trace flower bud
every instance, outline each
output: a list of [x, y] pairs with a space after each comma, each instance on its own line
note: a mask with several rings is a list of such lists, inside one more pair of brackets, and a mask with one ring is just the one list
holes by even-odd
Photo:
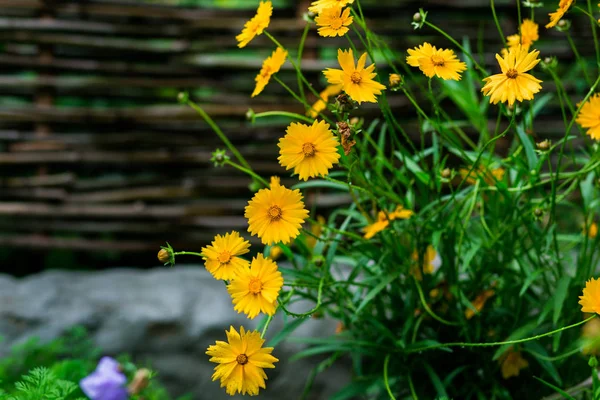
[[181, 104], [187, 104], [189, 100], [189, 93], [187, 92], [180, 92], [177, 97], [178, 102]]
[[170, 256], [168, 251], [164, 249], [161, 249], [158, 253], [157, 257], [160, 262], [164, 263], [168, 263], [169, 259], [170, 261]]
[[392, 90], [396, 90], [402, 85], [403, 81], [402, 76], [398, 74], [393, 73], [389, 75], [389, 85]]
[[441, 171], [441, 177], [445, 179], [446, 179], [450, 178], [451, 174], [451, 170], [450, 168], [446, 168]]
[[214, 166], [217, 167], [223, 167], [225, 164], [230, 158], [226, 153], [226, 150], [222, 149], [216, 149], [212, 154], [210, 161], [213, 162]]
[[413, 21], [416, 22], [420, 22], [422, 18], [420, 13], [418, 12], [413, 15]]
[[540, 150], [541, 150], [545, 151], [549, 149], [551, 145], [551, 142], [547, 139], [543, 140], [543, 141], [536, 143], [536, 147]]
[[534, 211], [534, 215], [538, 218], [542, 216], [544, 213], [544, 211], [540, 208], [536, 208]]
[[128, 390], [130, 394], [138, 394], [144, 389], [148, 386], [150, 380], [151, 372], [147, 369], [144, 368], [137, 370], [132, 381], [129, 385]]
[[158, 252], [157, 256], [158, 260], [164, 264], [165, 265], [169, 264], [172, 266], [176, 265], [175, 264], [175, 256], [174, 251], [170, 244], [168, 242], [166, 246], [161, 246], [161, 250]]

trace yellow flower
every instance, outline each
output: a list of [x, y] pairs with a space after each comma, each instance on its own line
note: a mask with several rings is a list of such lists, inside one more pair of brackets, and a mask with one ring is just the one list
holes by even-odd
[[[481, 293], [477, 295], [477, 297], [471, 302], [472, 306], [476, 309], [478, 313], [482, 310], [486, 303], [488, 299], [492, 297], [496, 293], [491, 289], [487, 289]], [[465, 318], [470, 319], [475, 315], [475, 311], [468, 307], [465, 311]]]
[[274, 363], [280, 361], [272, 355], [273, 347], [263, 348], [264, 340], [257, 331], [246, 331], [242, 326], [239, 333], [230, 325], [230, 330], [226, 331], [227, 342], [219, 341], [208, 347], [206, 354], [211, 357], [209, 361], [218, 364], [212, 377], [213, 381], [220, 379], [221, 387], [226, 387], [226, 393], [232, 396], [237, 393], [253, 395], [258, 395], [259, 388], [266, 389], [265, 381], [267, 377], [263, 368], [275, 368]]
[[586, 133], [593, 139], [600, 140], [600, 94], [596, 93], [588, 99], [588, 100], [583, 106], [580, 111], [576, 121], [579, 124], [584, 128], [588, 129]]
[[235, 277], [237, 271], [249, 267], [249, 262], [237, 256], [239, 256], [249, 252], [250, 243], [242, 238], [238, 232], [234, 231], [223, 236], [216, 235], [211, 245], [204, 247], [201, 251], [205, 262], [205, 266], [215, 279], [222, 280], [229, 280]]
[[310, 177], [328, 174], [328, 170], [338, 163], [340, 156], [337, 149], [338, 141], [326, 122], [315, 120], [312, 126], [299, 123], [291, 123], [286, 130], [286, 135], [279, 140], [280, 155], [278, 158], [280, 164], [288, 170], [293, 168], [295, 174], [299, 174], [299, 179], [306, 181]]
[[261, 240], [263, 244], [272, 244], [280, 242], [286, 244], [299, 235], [299, 230], [307, 217], [309, 213], [304, 207], [302, 199], [302, 195], [298, 189], [292, 191], [277, 183], [271, 182], [271, 189], [260, 189], [249, 202], [245, 209], [245, 217], [248, 219], [249, 225], [248, 231], [253, 235], [257, 235]]
[[415, 213], [411, 210], [405, 209], [400, 204], [396, 209], [396, 210], [390, 213], [386, 217], [386, 213], [382, 211], [379, 211], [377, 221], [363, 228], [364, 236], [365, 239], [370, 239], [378, 233], [382, 231], [388, 227], [390, 222], [396, 219], [408, 219]]
[[320, 14], [324, 10], [336, 6], [343, 7], [354, 2], [354, 0], [318, 0], [312, 2], [308, 10], [316, 14]]
[[288, 52], [279, 47], [271, 54], [271, 56], [264, 60], [261, 70], [255, 79], [256, 83], [256, 86], [251, 96], [254, 97], [261, 93], [268, 83], [269, 83], [271, 76], [277, 73], [285, 62], [288, 54]]
[[234, 309], [239, 313], [244, 312], [249, 319], [253, 319], [261, 312], [270, 315], [274, 315], [276, 310], [275, 304], [284, 281], [276, 263], [260, 254], [253, 259], [249, 269], [245, 268], [238, 271], [236, 278], [226, 287], [232, 298]]
[[545, 26], [547, 29], [554, 27], [558, 22], [565, 14], [571, 6], [573, 4], [574, 0], [560, 0], [558, 8], [556, 12], [550, 13], [549, 12], [550, 22]]
[[364, 53], [359, 59], [355, 68], [353, 51], [350, 49], [346, 51], [338, 49], [338, 61], [342, 69], [335, 69], [329, 68], [323, 72], [330, 84], [341, 84], [343, 89], [349, 97], [360, 104], [363, 102], [377, 102], [375, 95], [381, 94], [382, 90], [385, 90], [385, 86], [373, 80], [377, 74], [373, 72], [376, 66], [373, 64], [365, 68], [367, 53]]
[[389, 83], [390, 87], [395, 87], [399, 86], [402, 82], [402, 76], [398, 74], [393, 73], [389, 75]]
[[408, 55], [406, 59], [407, 64], [413, 67], [419, 67], [419, 59], [422, 58], [431, 57], [436, 49], [436, 48], [429, 43], [425, 41], [423, 44], [413, 49], [407, 49]]
[[241, 48], [245, 47], [254, 37], [263, 33], [263, 32], [269, 25], [273, 9], [271, 1], [261, 1], [256, 14], [253, 18], [246, 22], [242, 31], [236, 38], [238, 42], [238, 47]]
[[318, 32], [320, 36], [327, 37], [344, 36], [349, 30], [348, 26], [352, 24], [353, 18], [350, 14], [350, 7], [343, 10], [338, 4], [325, 9], [314, 19], [318, 27], [319, 27]]
[[594, 239], [597, 237], [598, 231], [598, 227], [597, 223], [593, 222], [592, 222], [587, 230], [586, 234], [587, 234], [589, 238]]
[[510, 347], [499, 359], [499, 363], [501, 364], [501, 370], [503, 378], [507, 379], [514, 376], [519, 376], [520, 370], [529, 366], [528, 362], [522, 357], [521, 352], [512, 350]]
[[463, 168], [459, 169], [459, 173], [464, 180], [469, 184], [476, 184], [479, 179], [483, 179], [484, 182], [490, 186], [494, 186], [497, 181], [503, 180], [505, 173], [505, 169], [500, 167], [490, 170], [480, 164], [478, 167], [471, 171], [470, 169]]
[[283, 251], [281, 247], [276, 245], [271, 247], [269, 253], [269, 259], [273, 260], [274, 261], [278, 259], [283, 253]]
[[520, 44], [524, 49], [528, 50], [533, 43], [539, 39], [539, 29], [538, 24], [529, 19], [525, 19], [522, 23], [520, 29], [520, 34], [511, 35], [507, 37], [507, 44], [509, 48], [517, 48]]
[[578, 297], [580, 298], [579, 304], [582, 305], [582, 312], [596, 313], [600, 313], [600, 280], [592, 278], [586, 282], [586, 286], [583, 290], [583, 295]]
[[421, 263], [421, 267], [419, 267], [419, 253], [415, 249], [412, 254], [411, 259], [418, 265], [414, 265], [411, 269], [411, 272], [417, 280], [422, 280], [422, 276], [421, 269], [424, 274], [432, 275], [437, 271], [442, 264], [442, 260], [438, 253], [432, 245], [428, 245], [422, 259]]
[[525, 49], [519, 47], [509, 49], [506, 57], [502, 57], [496, 53], [496, 58], [500, 66], [502, 73], [493, 75], [483, 79], [486, 83], [481, 90], [486, 96], [490, 96], [490, 103], [507, 102], [511, 107], [517, 99], [520, 102], [533, 99], [535, 93], [538, 93], [541, 89], [541, 81], [529, 74], [525, 73], [537, 65], [540, 61], [538, 57], [539, 51], [536, 50], [529, 52]]
[[407, 63], [412, 66], [418, 66], [421, 71], [429, 78], [436, 76], [442, 79], [447, 80], [451, 79], [457, 81], [461, 79], [460, 73], [466, 70], [466, 64], [458, 60], [452, 49], [439, 49], [425, 42], [422, 46], [408, 50], [409, 55], [407, 58]]
[[342, 89], [342, 85], [328, 85], [319, 95], [319, 99], [313, 104], [311, 108], [306, 114], [312, 118], [316, 118], [322, 111], [326, 110], [327, 106], [327, 102], [330, 97], [336, 95], [340, 93]]

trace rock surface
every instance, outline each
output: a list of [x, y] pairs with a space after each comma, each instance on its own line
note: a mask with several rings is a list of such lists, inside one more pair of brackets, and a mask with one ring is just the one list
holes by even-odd
[[[86, 326], [98, 346], [108, 355], [128, 352], [135, 360], [149, 364], [160, 373], [160, 379], [175, 396], [191, 392], [195, 400], [231, 399], [211, 378], [213, 367], [205, 354], [206, 348], [217, 340], [226, 340], [225, 331], [229, 326], [253, 328], [261, 318], [250, 321], [234, 311], [223, 283], [214, 280], [202, 267], [191, 266], [143, 271], [131, 269], [119, 269], [101, 272], [49, 271], [22, 279], [0, 275], [0, 334], [4, 339], [0, 344], [0, 356], [12, 346], [34, 335], [47, 341], [61, 335], [74, 325]], [[280, 360], [275, 370], [268, 370], [268, 388], [260, 394], [261, 399], [299, 398], [311, 369], [321, 360], [313, 358], [292, 362], [286, 361], [301, 348], [298, 344], [281, 343], [273, 353]], [[317, 377], [309, 398], [317, 400], [327, 399], [350, 381], [350, 369], [347, 365], [337, 364]], [[307, 320], [291, 335], [296, 337], [329, 336], [336, 330], [334, 321], [318, 320]], [[275, 321], [271, 326], [267, 338], [276, 334], [282, 327], [281, 321]]]

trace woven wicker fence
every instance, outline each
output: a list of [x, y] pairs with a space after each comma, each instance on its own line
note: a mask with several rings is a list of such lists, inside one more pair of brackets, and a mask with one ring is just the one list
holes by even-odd
[[[209, 161], [211, 152], [221, 143], [194, 111], [176, 102], [177, 93], [185, 89], [212, 115], [260, 174], [286, 174], [276, 161], [276, 143], [285, 128], [286, 120], [261, 120], [252, 126], [244, 117], [250, 107], [257, 112], [276, 109], [304, 113], [304, 109], [274, 83], [257, 99], [250, 99], [255, 75], [274, 46], [264, 37], [257, 38], [247, 49], [237, 49], [234, 37], [252, 14], [258, 1], [166, 1], [85, 0], [73, 1], [0, 0], [0, 255], [7, 269], [19, 274], [48, 266], [154, 265], [157, 248], [167, 240], [175, 246], [199, 249], [217, 233], [232, 229], [246, 230], [242, 209], [250, 195], [248, 178], [229, 169], [215, 169]], [[425, 40], [444, 46], [449, 44], [431, 30], [413, 31], [409, 21], [419, 6], [428, 9], [431, 20], [457, 38], [470, 37], [472, 47], [489, 66], [501, 45], [487, 0], [373, 1], [362, 0], [372, 27], [400, 52]], [[319, 38], [313, 28], [307, 40], [303, 66], [317, 90], [323, 89], [322, 69], [332, 65], [337, 47], [348, 47], [346, 40]], [[270, 31], [292, 49], [297, 46], [308, 1], [274, 1], [275, 9]], [[563, 33], [542, 29], [538, 47], [544, 55], [557, 55], [565, 73], [580, 73], [571, 59], [572, 54]], [[560, 110], [552, 99], [533, 135], [552, 138], [562, 134]], [[394, 94], [389, 99], [408, 132], [418, 132], [416, 114], [406, 99]], [[515, 2], [496, 1], [501, 24], [506, 34], [517, 33]], [[327, 209], [348, 200], [336, 193], [310, 193], [308, 202]], [[584, 56], [592, 54], [591, 37], [574, 22], [572, 36]], [[279, 76], [294, 85], [295, 75], [288, 66]], [[586, 87], [567, 87], [575, 101]], [[374, 108], [364, 107], [360, 112], [368, 118], [376, 116]], [[538, 12], [540, 22], [555, 4], [549, 4]], [[546, 82], [544, 91], [554, 91], [552, 83]]]

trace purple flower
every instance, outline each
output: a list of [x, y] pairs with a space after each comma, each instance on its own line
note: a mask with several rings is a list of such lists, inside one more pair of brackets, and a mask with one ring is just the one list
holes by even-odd
[[125, 387], [127, 379], [125, 375], [120, 371], [118, 362], [112, 358], [108, 357], [103, 357], [100, 361], [95, 371], [91, 374], [80, 381], [80, 386], [83, 392], [92, 400], [128, 400], [128, 393]]

